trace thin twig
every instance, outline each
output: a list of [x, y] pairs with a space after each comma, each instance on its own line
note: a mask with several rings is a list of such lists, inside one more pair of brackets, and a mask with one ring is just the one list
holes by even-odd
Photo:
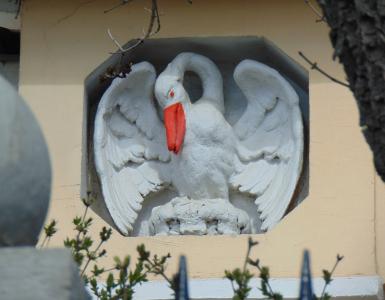
[[[107, 30], [107, 33], [110, 38], [117, 47], [119, 51], [109, 54], [119, 54], [120, 58], [119, 62], [114, 66], [107, 69], [107, 70], [101, 78], [101, 82], [107, 79], [112, 79], [118, 77], [125, 77], [125, 73], [129, 73], [131, 69], [131, 64], [123, 65], [123, 59], [125, 54], [133, 50], [141, 44], [147, 39], [156, 34], [160, 31], [161, 26], [157, 0], [152, 0], [152, 4], [151, 9], [146, 8], [144, 9], [150, 11], [151, 14], [148, 26], [146, 30], [143, 30], [143, 34], [142, 37], [134, 39], [128, 42], [127, 48], [124, 48], [120, 42], [115, 38], [110, 29]], [[127, 4], [134, 0], [121, 0], [121, 3], [116, 7]]]
[[111, 267], [111, 268], [104, 270], [103, 271], [101, 274], [108, 272], [110, 272], [116, 270], [116, 267]]
[[142, 37], [132, 40], [132, 45], [128, 46], [128, 48], [124, 48], [117, 40], [112, 34], [110, 29], [106, 30], [110, 38], [119, 49], [118, 53], [116, 54], [121, 54], [132, 50], [141, 44], [148, 38], [156, 34], [160, 31], [161, 26], [159, 13], [158, 9], [157, 0], [152, 0], [151, 15], [147, 29], [144, 33]]
[[[88, 207], [87, 205], [84, 211], [84, 213], [81, 220], [81, 223], [84, 223], [85, 220], [87, 215], [89, 205]], [[81, 231], [78, 231], [76, 238], [76, 241], [79, 242], [80, 240]]]
[[59, 24], [73, 16], [79, 11], [82, 7], [92, 3], [96, 1], [97, 0], [89, 0], [84, 2], [83, 2], [79, 4], [79, 5], [75, 7], [71, 13], [57, 20], [56, 24]]
[[319, 12], [317, 8], [312, 4], [311, 0], [304, 0], [305, 4], [307, 4], [314, 13], [319, 19], [316, 19], [317, 24], [319, 22], [323, 22], [327, 21], [325, 19], [325, 15]]
[[157, 269], [157, 267], [151, 260], [147, 258], [145, 261], [150, 264], [151, 267], [154, 268], [155, 271], [150, 271], [150, 273], [157, 275], [161, 275], [171, 287], [173, 284], [173, 283], [166, 275], [163, 270], [161, 270]]
[[243, 273], [245, 273], [249, 259], [250, 259], [250, 254], [252, 246], [251, 242], [249, 239], [248, 245], [247, 252], [244, 263], [243, 268]]
[[[258, 244], [258, 242], [256, 241], [254, 241], [250, 238], [249, 237], [248, 244], [248, 248], [246, 258], [243, 269], [243, 273], [245, 273], [247, 265], [247, 263], [251, 263], [249, 262], [253, 260], [249, 257], [251, 250], [251, 248]], [[269, 289], [272, 296], [273, 294], [274, 296], [274, 292], [268, 280], [261, 278], [265, 283]], [[262, 269], [259, 264], [259, 258], [256, 262], [251, 265], [256, 266], [260, 273], [262, 273]]]
[[156, 275], [160, 275], [162, 276], [164, 280], [166, 280], [169, 285], [172, 286], [173, 286], [173, 282], [167, 277], [163, 271], [159, 272], [150, 272]]
[[316, 62], [313, 62], [309, 59], [300, 51], [298, 53], [310, 66], [312, 70], [316, 70], [317, 71], [326, 77], [330, 80], [345, 87], [351, 88], [349, 84], [337, 79], [334, 77], [330, 75], [319, 67], [318, 66]]
[[[248, 245], [248, 247], [246, 259], [243, 269], [244, 274], [245, 273], [247, 265], [247, 263], [250, 263], [258, 269], [261, 274], [262, 272], [262, 268], [261, 268], [259, 263], [259, 259], [258, 258], [256, 262], [251, 263], [252, 261], [253, 260], [249, 257], [251, 249], [251, 248], [258, 244], [258, 242], [257, 241], [253, 241], [249, 236]], [[271, 286], [270, 285], [269, 281], [263, 278], [261, 278], [264, 283], [265, 281], [265, 283], [270, 291], [271, 295], [274, 295], [274, 292]]]
[[[88, 259], [82, 271], [80, 276], [82, 277], [86, 270], [88, 266], [91, 261], [91, 257], [89, 256], [89, 252], [88, 255]], [[98, 251], [104, 242], [105, 241], [101, 240], [95, 250], [91, 252], [96, 253]]]
[[[331, 271], [330, 272], [330, 277], [332, 277], [337, 267], [340, 262], [344, 257], [339, 255], [337, 255], [337, 258], [335, 263]], [[322, 291], [321, 295], [320, 300], [323, 300], [325, 295], [327, 286], [331, 283], [325, 282], [325, 284]]]
[[18, 19], [18, 16], [19, 18], [21, 12], [22, 0], [15, 0], [16, 5], [17, 3], [17, 8], [16, 13], [14, 19]]
[[124, 50], [122, 46], [120, 44], [115, 38], [112, 34], [109, 28], [108, 27], [107, 32], [110, 38], [115, 44], [119, 49], [120, 51], [124, 52]]
[[47, 242], [48, 238], [48, 236], [46, 235], [43, 241], [40, 246], [40, 248], [43, 248], [44, 247], [46, 242]]
[[230, 280], [230, 281], [232, 288], [233, 292], [236, 293], [236, 290], [234, 285], [233, 280]]
[[108, 13], [112, 11], [113, 10], [114, 10], [119, 7], [127, 4], [133, 1], [134, 0], [120, 0], [122, 1], [118, 4], [109, 9], [105, 10], [104, 13]]
[[82, 222], [84, 222], [88, 211], [88, 207], [90, 206], [86, 206], [82, 219]]
[[[270, 291], [271, 294], [274, 295], [274, 292], [269, 282], [270, 281], [262, 278], [261, 277], [262, 281], [264, 281]], [[262, 272], [262, 268], [258, 265], [257, 264], [257, 269], [261, 272]]]

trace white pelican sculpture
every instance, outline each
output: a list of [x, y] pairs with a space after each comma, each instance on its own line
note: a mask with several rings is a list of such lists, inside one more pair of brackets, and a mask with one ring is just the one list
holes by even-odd
[[[145, 196], [168, 187], [174, 188], [180, 195], [165, 205], [153, 209], [149, 224], [151, 234], [228, 234], [247, 233], [251, 231], [249, 218], [246, 212], [233, 206], [229, 198], [229, 190], [235, 190], [253, 197], [262, 221], [262, 230], [270, 229], [283, 217], [293, 196], [302, 169], [303, 147], [303, 127], [298, 96], [290, 84], [275, 70], [259, 62], [248, 60], [240, 62], [234, 72], [234, 79], [247, 99], [247, 107], [240, 119], [232, 127], [224, 117], [224, 101], [222, 77], [217, 67], [209, 58], [193, 53], [180, 53], [157, 78], [154, 67], [148, 61], [132, 65], [132, 71], [124, 78], [116, 78], [105, 92], [99, 104], [95, 120], [94, 141], [95, 163], [107, 207], [118, 229], [127, 236], [131, 233]], [[195, 72], [202, 80], [203, 96], [193, 104], [182, 83], [185, 71]], [[163, 117], [159, 116], [157, 106], [161, 110]], [[159, 106], [154, 103], [154, 92]]]

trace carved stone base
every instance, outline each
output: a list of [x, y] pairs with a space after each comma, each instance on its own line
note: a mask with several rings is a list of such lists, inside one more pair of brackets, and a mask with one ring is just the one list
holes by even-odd
[[192, 200], [186, 197], [178, 197], [173, 199], [168, 203], [162, 206], [156, 207], [152, 210], [149, 225], [150, 235], [212, 235], [231, 234], [250, 233], [251, 229], [250, 220], [247, 213], [233, 206], [229, 201], [222, 199], [210, 199]]

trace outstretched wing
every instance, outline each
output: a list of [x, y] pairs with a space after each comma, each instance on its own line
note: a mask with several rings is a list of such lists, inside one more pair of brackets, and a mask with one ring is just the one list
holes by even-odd
[[101, 183], [103, 196], [108, 209], [117, 227], [123, 234], [127, 235], [133, 230], [133, 225], [142, 206], [143, 198], [150, 193], [161, 190], [168, 182], [164, 169], [170, 159], [169, 152], [167, 151], [163, 126], [157, 114], [154, 104], [153, 92], [156, 75], [153, 65], [143, 62], [132, 66], [132, 71], [124, 78], [115, 78], [102, 97], [97, 110], [95, 122], [94, 139], [95, 165]]
[[238, 160], [236, 171], [230, 179], [231, 187], [256, 197], [255, 203], [261, 215], [262, 223], [262, 230], [271, 229], [284, 215], [293, 196], [302, 169], [303, 153], [303, 126], [298, 95], [290, 84], [275, 70], [261, 63], [250, 60], [244, 60], [236, 68], [234, 72], [234, 79], [248, 100], [247, 109], [239, 120], [234, 126], [234, 130], [239, 139], [238, 150]]

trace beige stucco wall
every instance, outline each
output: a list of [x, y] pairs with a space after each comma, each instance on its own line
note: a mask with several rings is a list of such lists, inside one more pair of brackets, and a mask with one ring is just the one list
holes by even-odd
[[[378, 273], [385, 274], [385, 258], [383, 254], [377, 256], [375, 252], [385, 250], [384, 213], [385, 203], [378, 200], [385, 192], [381, 181], [375, 178], [369, 150], [360, 132], [357, 110], [351, 93], [345, 88], [330, 82], [312, 71], [310, 87], [310, 191], [306, 200], [269, 233], [253, 237], [261, 243], [252, 254], [261, 258], [263, 264], [269, 265], [274, 277], [292, 277], [298, 275], [302, 249], [311, 249], [314, 274], [320, 275], [320, 271], [331, 266], [337, 253], [343, 254], [346, 258], [337, 271], [337, 275], [372, 275]], [[102, 13], [119, 1], [41, 0], [26, 0], [23, 9], [20, 90], [39, 120], [49, 145], [53, 168], [53, 190], [49, 218], [58, 219], [60, 231], [52, 241], [50, 246], [61, 246], [63, 238], [71, 233], [71, 219], [82, 212], [82, 205], [79, 199], [80, 188], [83, 102], [83, 79], [115, 49], [106, 32], [109, 27], [118, 39], [124, 42], [141, 34], [143, 28], [147, 23], [148, 13], [143, 8], [147, 4], [142, 1], [135, 1], [108, 14]], [[316, 22], [311, 10], [300, 0], [275, 0], [213, 1], [195, 0], [192, 6], [181, 0], [170, 1], [164, 0], [159, 2], [162, 14], [162, 29], [158, 37], [234, 35], [263, 35], [272, 41], [297, 61], [303, 64], [297, 53], [300, 49], [337, 77], [345, 78], [339, 65], [331, 60], [332, 53], [326, 26]], [[223, 277], [223, 270], [240, 266], [244, 259], [247, 237], [198, 237], [124, 238], [115, 231], [112, 240], [107, 247], [110, 255], [104, 264], [109, 265], [114, 255], [134, 254], [136, 245], [143, 242], [155, 253], [162, 254], [170, 251], [173, 257], [169, 270], [175, 270], [178, 255], [184, 252], [188, 257], [190, 275], [195, 278]], [[95, 238], [99, 228], [104, 225], [104, 221], [95, 215]]]

